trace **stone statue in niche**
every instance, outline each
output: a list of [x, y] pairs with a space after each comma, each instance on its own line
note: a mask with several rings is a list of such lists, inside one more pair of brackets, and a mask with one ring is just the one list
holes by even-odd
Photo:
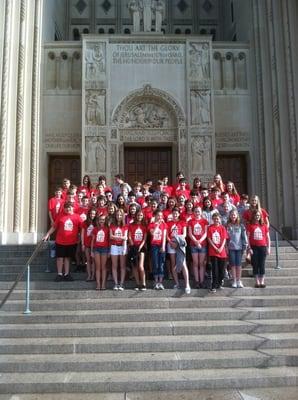
[[89, 173], [96, 172], [106, 172], [106, 145], [104, 137], [86, 137], [86, 143], [85, 147], [86, 151], [85, 158], [86, 171], [91, 172]]
[[125, 113], [122, 118], [124, 127], [128, 128], [168, 128], [170, 123], [168, 114], [164, 110], [157, 106], [153, 104], [140, 104], [136, 106], [130, 111]]
[[212, 157], [211, 146], [212, 142], [210, 136], [198, 136], [192, 138], [191, 143], [192, 171], [201, 173], [205, 171], [211, 170], [212, 164]]
[[142, 0], [141, 5], [143, 12], [143, 20], [144, 32], [151, 32], [152, 24], [152, 12], [154, 9], [154, 5], [152, 0]]
[[85, 104], [85, 124], [88, 125], [105, 125], [105, 96], [98, 94], [98, 92], [92, 91], [86, 91]]
[[105, 44], [103, 43], [97, 43], [90, 47], [86, 48], [85, 56], [86, 70], [86, 80], [93, 80], [100, 79], [101, 77], [105, 72], [105, 47], [104, 49]]
[[211, 124], [211, 96], [209, 91], [191, 90], [191, 121], [193, 125], [206, 124]]
[[155, 5], [154, 3], [155, 17], [155, 31], [157, 32], [161, 32], [162, 22], [165, 10], [165, 4], [164, 0], [156, 0]]
[[190, 80], [194, 81], [198, 80], [199, 81], [205, 81], [210, 79], [210, 70], [209, 49], [209, 45], [206, 43], [201, 44], [199, 43], [190, 43], [191, 48], [189, 52], [189, 63], [190, 69], [189, 76]]
[[137, 0], [130, 0], [128, 4], [128, 8], [132, 16], [133, 20], [133, 32], [140, 32], [141, 10], [141, 5], [139, 1]]

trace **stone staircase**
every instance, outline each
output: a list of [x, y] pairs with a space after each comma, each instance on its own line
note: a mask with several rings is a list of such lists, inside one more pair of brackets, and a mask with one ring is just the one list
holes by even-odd
[[[167, 282], [168, 288], [164, 291], [134, 292], [132, 282], [127, 283], [128, 289], [123, 292], [94, 291], [94, 282], [84, 282], [84, 274], [74, 273], [75, 282], [54, 283], [55, 270], [53, 260], [48, 264], [52, 272], [44, 272], [48, 260], [46, 251], [40, 254], [31, 267], [32, 274], [31, 315], [24, 315], [25, 282], [21, 281], [0, 314], [0, 393], [77, 393], [150, 391], [291, 386], [298, 384], [298, 253], [290, 247], [283, 245], [280, 249], [281, 270], [275, 270], [274, 254], [267, 259], [267, 289], [254, 289], [250, 266], [245, 268], [243, 274], [244, 289], [232, 289], [227, 287], [215, 294], [210, 294], [205, 290], [194, 290], [188, 297], [183, 291], [170, 289], [172, 282]], [[0, 294], [2, 298], [33, 250], [32, 246], [1, 246], [0, 251]]]

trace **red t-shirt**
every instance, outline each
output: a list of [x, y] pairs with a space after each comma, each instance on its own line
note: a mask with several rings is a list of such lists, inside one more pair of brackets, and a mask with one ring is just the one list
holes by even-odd
[[174, 237], [176, 235], [181, 235], [183, 234], [183, 230], [186, 225], [184, 221], [178, 220], [180, 221], [169, 221], [167, 224], [167, 230], [168, 236], [170, 239]]
[[[112, 233], [114, 236], [118, 236], [120, 237], [125, 235], [125, 231], [126, 233], [128, 230], [128, 226], [126, 225], [122, 226], [118, 226], [111, 224], [110, 227], [110, 229]], [[123, 245], [123, 240], [121, 239], [110, 239], [110, 244], [113, 245]]]
[[154, 229], [153, 235], [152, 233], [150, 236], [150, 242], [152, 245], [156, 245], [161, 246], [163, 242], [163, 236], [165, 233], [167, 229], [167, 224], [163, 222], [160, 223], [160, 224], [153, 222], [148, 225], [148, 230], [151, 234], [150, 230]]
[[146, 226], [140, 224], [136, 224], [134, 223], [129, 225], [128, 229], [130, 233], [131, 238], [134, 245], [139, 246], [142, 242], [144, 239], [147, 230]]
[[87, 222], [83, 222], [82, 225], [83, 230], [84, 228], [83, 242], [84, 246], [89, 247], [91, 247], [92, 233], [94, 229], [94, 225], [92, 223], [88, 224]]
[[[252, 210], [249, 209], [245, 211], [244, 212], [242, 216], [243, 220], [247, 223], [249, 223], [251, 219], [252, 215]], [[261, 211], [262, 217], [265, 223], [266, 220], [269, 216], [268, 212], [266, 210], [262, 208]]]
[[108, 215], [107, 206], [103, 206], [105, 207], [97, 207], [97, 214], [100, 215], [104, 215], [104, 216]]
[[181, 214], [180, 215], [180, 219], [184, 221], [188, 224], [194, 217], [194, 216], [193, 212], [189, 214], [190, 213], [185, 212]]
[[266, 225], [254, 224], [247, 224], [246, 228], [249, 240], [250, 246], [267, 246], [268, 242], [267, 241], [267, 235], [269, 231], [268, 227]]
[[233, 205], [237, 206], [238, 205], [240, 201], [240, 197], [239, 194], [229, 194], [229, 196], [232, 201]]
[[182, 195], [186, 198], [184, 199], [189, 199], [190, 197], [190, 190], [184, 189], [186, 190], [177, 189], [175, 192], [175, 197], [177, 198]]
[[[208, 222], [206, 219], [202, 218], [200, 219], [192, 219], [189, 223], [188, 225], [191, 229], [192, 235], [198, 240], [200, 240], [206, 230], [206, 225], [208, 228]], [[204, 240], [201, 244], [202, 247], [206, 247], [207, 245], [207, 240]], [[196, 242], [195, 244], [192, 240], [190, 242], [192, 246], [196, 246]]]
[[56, 221], [55, 220], [60, 212], [63, 208], [64, 200], [61, 198], [59, 198], [53, 197], [49, 199], [48, 204], [48, 209], [54, 221]]
[[93, 230], [92, 235], [94, 238], [94, 242], [93, 246], [94, 248], [99, 247], [109, 247], [110, 243], [109, 242], [109, 228], [105, 226], [101, 227], [95, 227]]
[[85, 196], [90, 197], [90, 190], [87, 186], [81, 185], [80, 187], [79, 185], [78, 192], [82, 191], [87, 195]]
[[163, 212], [163, 217], [166, 222], [172, 221], [173, 217], [172, 210], [166, 209]]
[[[220, 248], [224, 240], [228, 238], [227, 232], [225, 227], [222, 225], [217, 226], [213, 225], [209, 225], [211, 226], [208, 226], [207, 236], [213, 243], [217, 248]], [[226, 250], [225, 247], [223, 249], [221, 253], [217, 253], [214, 248], [210, 245], [208, 247], [208, 252], [209, 256], [214, 256], [220, 258], [226, 258], [227, 256]]]
[[62, 213], [56, 220], [54, 225], [57, 231], [56, 238], [56, 243], [62, 245], [72, 245], [78, 243], [78, 235], [80, 230], [82, 226], [82, 222], [78, 214], [68, 214]]

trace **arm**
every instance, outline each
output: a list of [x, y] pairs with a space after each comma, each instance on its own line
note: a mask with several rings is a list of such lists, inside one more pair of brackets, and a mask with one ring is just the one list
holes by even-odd
[[85, 229], [86, 228], [82, 227], [81, 232], [81, 241], [82, 251], [86, 250], [85, 249], [84, 241], [85, 233]]
[[196, 239], [193, 234], [192, 231], [191, 227], [189, 225], [188, 230], [188, 235], [191, 240], [195, 243], [196, 243], [197, 246], [200, 246], [200, 244], [199, 240]]
[[205, 227], [205, 231], [201, 237], [198, 242], [201, 247], [201, 243], [205, 240], [206, 240], [207, 236], [207, 224]]
[[47, 241], [50, 236], [56, 229], [57, 228], [53, 225], [42, 239], [43, 241]]
[[269, 231], [267, 233], [267, 255], [270, 255], [271, 249], [271, 241]]

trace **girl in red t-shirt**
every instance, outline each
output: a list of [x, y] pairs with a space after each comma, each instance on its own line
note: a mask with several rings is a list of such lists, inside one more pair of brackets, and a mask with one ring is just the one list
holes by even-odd
[[219, 213], [214, 213], [212, 216], [213, 225], [208, 226], [207, 235], [208, 245], [209, 243], [208, 252], [209, 258], [212, 265], [212, 285], [211, 292], [216, 292], [216, 289], [222, 288], [222, 282], [224, 278], [224, 272], [225, 260], [227, 257], [225, 246], [227, 238], [227, 232], [225, 226], [221, 225], [221, 221]]
[[255, 277], [255, 288], [265, 288], [265, 263], [266, 255], [270, 253], [270, 247], [271, 243], [270, 240], [269, 229], [263, 219], [262, 212], [259, 210], [254, 210], [252, 213], [250, 222], [248, 223], [246, 227], [249, 243], [249, 247], [248, 251], [251, 255], [251, 261], [253, 268], [253, 273]]
[[204, 281], [206, 268], [207, 250], [207, 233], [208, 221], [202, 217], [202, 211], [200, 207], [194, 207], [194, 218], [188, 222], [188, 234], [190, 241], [192, 260], [193, 272], [197, 288], [202, 287]]
[[173, 197], [169, 197], [167, 202], [167, 206], [165, 210], [163, 212], [163, 217], [166, 222], [167, 222], [173, 219], [172, 211], [176, 206], [176, 199]]
[[95, 208], [92, 208], [88, 211], [86, 220], [83, 222], [82, 227], [81, 235], [82, 251], [84, 252], [86, 259], [86, 263], [87, 277], [86, 281], [93, 281], [95, 278], [95, 266], [93, 260], [91, 256], [91, 249], [92, 233], [95, 226], [96, 210]]
[[[126, 260], [127, 246], [128, 230], [128, 226], [124, 222], [125, 217], [124, 210], [118, 209], [115, 214], [115, 220], [110, 226], [109, 232], [110, 232], [111, 257], [112, 263], [112, 273], [114, 281], [114, 290], [124, 291], [124, 283], [126, 272]], [[118, 265], [120, 262], [120, 284], [118, 284]]]
[[267, 225], [268, 229], [270, 225], [269, 220], [269, 215], [267, 211], [261, 207], [260, 198], [256, 195], [252, 195], [250, 198], [250, 204], [249, 209], [243, 212], [242, 216], [244, 223], [250, 223], [250, 222], [252, 218], [253, 211], [257, 210], [261, 212], [263, 222]]
[[93, 229], [91, 247], [91, 253], [94, 258], [96, 270], [96, 290], [106, 290], [107, 271], [106, 267], [108, 255], [110, 251], [109, 242], [109, 229], [107, 223], [107, 219], [105, 215], [99, 215], [96, 219], [95, 228]]
[[240, 201], [240, 197], [233, 182], [229, 181], [226, 184], [226, 191], [229, 195], [229, 196], [232, 201], [233, 205], [238, 206], [238, 205]]
[[126, 216], [125, 217], [125, 223], [128, 225], [132, 224], [135, 220], [136, 215], [138, 210], [138, 208], [141, 208], [136, 204], [138, 203], [133, 203], [128, 206], [128, 212]]
[[142, 291], [146, 290], [146, 284], [145, 277], [144, 264], [146, 248], [147, 232], [147, 228], [145, 218], [143, 211], [138, 211], [135, 217], [134, 222], [129, 225], [128, 230], [129, 253], [131, 256], [131, 260], [133, 267], [133, 271], [137, 286], [136, 285], [136, 290], [140, 290]]

